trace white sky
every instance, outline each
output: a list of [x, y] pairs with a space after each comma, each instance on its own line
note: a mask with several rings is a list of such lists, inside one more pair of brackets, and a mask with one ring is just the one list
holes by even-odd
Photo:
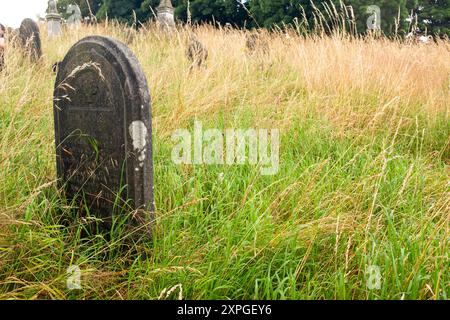
[[9, 27], [18, 28], [23, 20], [26, 18], [30, 18], [36, 20], [37, 15], [44, 17], [47, 8], [48, 0], [0, 0], [0, 23], [4, 25]]

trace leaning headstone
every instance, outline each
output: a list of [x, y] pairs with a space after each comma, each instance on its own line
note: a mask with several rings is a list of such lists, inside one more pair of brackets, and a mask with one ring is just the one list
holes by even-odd
[[58, 37], [61, 33], [61, 26], [62, 18], [57, 9], [57, 4], [55, 0], [51, 0], [49, 1], [48, 2], [48, 6], [46, 18], [47, 24], [47, 29], [49, 38], [53, 38]]
[[204, 45], [200, 42], [195, 34], [190, 34], [188, 38], [188, 43], [186, 53], [187, 57], [191, 64], [190, 68], [204, 66], [208, 57], [208, 51]]
[[42, 55], [41, 43], [39, 27], [36, 22], [31, 19], [25, 19], [21, 24], [19, 31], [19, 38], [22, 46], [33, 62], [39, 60]]
[[55, 86], [54, 99], [55, 130], [57, 153], [57, 170], [60, 186], [65, 192], [67, 198], [79, 201], [88, 208], [90, 213], [102, 219], [106, 227], [110, 226], [111, 216], [126, 212], [133, 212], [132, 226], [137, 222], [144, 223], [144, 228], [148, 232], [154, 206], [153, 201], [153, 179], [152, 136], [150, 96], [146, 79], [139, 62], [127, 46], [111, 38], [99, 36], [92, 36], [83, 39], [73, 46], [59, 65]]

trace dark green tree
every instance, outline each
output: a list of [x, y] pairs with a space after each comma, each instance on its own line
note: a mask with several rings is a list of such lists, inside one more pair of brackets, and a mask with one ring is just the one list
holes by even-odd
[[[342, 2], [339, 0], [315, 1], [306, 0], [250, 0], [249, 5], [252, 15], [260, 26], [269, 28], [275, 25], [290, 24], [296, 19], [303, 19], [303, 9], [307, 19], [312, 26], [313, 24], [314, 16], [323, 18], [325, 24], [332, 28], [336, 19], [336, 11], [339, 15], [347, 12], [349, 19], [351, 15], [351, 11], [341, 7]], [[380, 8], [380, 18], [381, 28], [384, 32], [389, 34], [395, 32], [396, 29], [400, 29], [406, 26], [406, 18], [408, 15], [407, 0], [391, 1], [393, 0], [345, 0], [345, 6], [350, 7], [351, 5], [358, 32], [363, 33], [367, 30], [367, 21], [374, 13], [368, 8], [374, 5]], [[317, 13], [318, 9], [322, 14]], [[400, 19], [398, 18], [400, 13]]]
[[[88, 2], [85, 0], [59, 0], [57, 3], [59, 13], [66, 19], [71, 15], [67, 13], [67, 9], [69, 5], [73, 4], [77, 4], [80, 8], [83, 17], [87, 17], [90, 16], [90, 11], [90, 9], [95, 16], [103, 3], [105, 1], [103, 0], [88, 0]], [[89, 6], [88, 4], [89, 1]]]
[[420, 30], [426, 31], [430, 34], [441, 37], [450, 36], [450, 0], [419, 0], [418, 6], [416, 8], [415, 13], [417, 13], [418, 19], [418, 23]]
[[407, 31], [407, 23], [406, 19], [409, 14], [407, 4], [408, 0], [400, 0], [396, 1], [388, 0], [348, 0], [345, 4], [351, 5], [355, 13], [355, 18], [359, 33], [363, 33], [367, 31], [368, 28], [367, 23], [368, 19], [375, 13], [370, 10], [370, 6], [377, 6], [380, 10], [380, 22], [381, 30], [386, 34], [391, 35], [395, 33], [403, 33]]
[[[317, 13], [311, 4], [323, 13], [322, 17], [327, 21], [329, 26], [333, 27], [333, 17], [327, 12], [327, 8], [332, 8], [331, 3], [333, 3], [337, 11], [342, 13], [341, 0], [330, 0], [324, 1], [314, 0], [189, 0], [192, 23], [208, 23], [215, 22], [224, 25], [228, 23], [237, 27], [262, 27], [271, 28], [276, 25], [280, 26], [292, 24], [297, 19], [301, 22], [306, 15], [310, 27], [313, 26], [314, 17]], [[363, 35], [367, 30], [367, 20], [375, 13], [368, 8], [374, 5], [380, 8], [380, 23], [383, 33], [390, 35], [395, 33], [404, 34], [410, 31], [410, 22], [406, 19], [412, 14], [418, 16], [418, 24], [421, 29], [441, 36], [450, 34], [450, 0], [344, 0], [347, 10], [351, 5], [358, 32]], [[159, 4], [159, 0], [89, 0], [92, 9], [99, 19], [103, 19], [107, 16], [122, 22], [133, 23], [133, 11], [135, 12], [139, 21], [143, 22], [153, 18], [156, 8]], [[175, 18], [187, 22], [188, 0], [171, 0], [175, 10]], [[79, 3], [83, 15], [88, 15], [88, 9], [85, 0], [60, 0], [59, 4], [62, 14], [69, 3]]]
[[[210, 23], [215, 22], [224, 25], [228, 23], [237, 27], [243, 27], [248, 19], [248, 15], [242, 3], [237, 0], [190, 0], [190, 9], [192, 21], [194, 23]], [[183, 21], [187, 21], [188, 1], [181, 0], [178, 5], [175, 12], [177, 17]]]
[[[132, 24], [134, 21], [134, 11], [138, 16], [143, 0], [104, 0], [102, 5], [99, 10], [96, 17], [102, 20], [107, 17], [111, 19], [115, 19], [120, 22], [125, 23]], [[142, 17], [138, 17], [139, 20]]]
[[252, 25], [258, 25], [262, 27], [270, 28], [276, 25], [289, 24], [293, 23], [295, 18], [301, 19], [302, 15], [302, 6], [309, 20], [312, 15], [311, 8], [309, 0], [300, 0], [296, 1], [290, 0], [250, 0], [249, 5], [251, 14], [255, 21], [253, 21]]

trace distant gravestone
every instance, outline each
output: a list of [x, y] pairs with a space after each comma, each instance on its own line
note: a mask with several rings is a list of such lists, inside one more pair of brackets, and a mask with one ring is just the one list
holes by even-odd
[[78, 28], [81, 24], [82, 18], [82, 14], [80, 8], [77, 4], [70, 4], [67, 8], [66, 12], [69, 16], [69, 18], [67, 20], [67, 24], [72, 28]]
[[33, 62], [39, 60], [42, 55], [41, 41], [39, 27], [36, 22], [31, 19], [25, 19], [21, 24], [19, 31], [19, 38], [22, 46]]
[[48, 6], [46, 18], [47, 22], [47, 29], [49, 38], [54, 38], [60, 36], [61, 32], [61, 26], [62, 18], [57, 9], [57, 4], [55, 0], [51, 0], [49, 1], [48, 2]]
[[156, 7], [157, 15], [157, 19], [162, 28], [166, 30], [170, 30], [174, 28], [175, 28], [174, 14], [174, 10], [175, 10], [171, 2], [171, 0], [161, 0], [157, 8]]
[[108, 37], [92, 36], [83, 39], [73, 46], [59, 65], [55, 86], [54, 98], [55, 131], [57, 151], [57, 171], [60, 184], [69, 199], [77, 199], [89, 208], [90, 212], [103, 219], [107, 226], [112, 214], [136, 210], [132, 222], [148, 223], [152, 220], [153, 205], [153, 177], [152, 138], [150, 96], [146, 79], [139, 62], [128, 47], [121, 43]]
[[200, 67], [205, 64], [207, 59], [208, 59], [208, 51], [204, 45], [200, 42], [195, 34], [190, 34], [188, 38], [188, 44], [186, 52], [187, 57], [191, 64], [190, 68], [196, 67]]

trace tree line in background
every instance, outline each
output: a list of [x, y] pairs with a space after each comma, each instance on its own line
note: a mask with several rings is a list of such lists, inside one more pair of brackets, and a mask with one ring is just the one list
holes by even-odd
[[[193, 23], [218, 23], [222, 25], [229, 25], [240, 28], [248, 28], [263, 27], [268, 29], [290, 25], [306, 31], [311, 29], [318, 25], [323, 24], [331, 31], [333, 27], [350, 27], [356, 25], [356, 32], [363, 33], [367, 31], [367, 20], [372, 14], [370, 7], [374, 5], [380, 7], [380, 27], [385, 34], [405, 34], [411, 31], [412, 26], [418, 27], [421, 31], [438, 36], [450, 36], [450, 0], [346, 0], [344, 5], [340, 0], [317, 1], [301, 0], [171, 0], [175, 10], [175, 18], [184, 22], [190, 18]], [[59, 0], [58, 5], [61, 13], [66, 14], [66, 9], [69, 4], [78, 4], [84, 16], [88, 16], [92, 12], [100, 21], [109, 18], [132, 24], [136, 19], [142, 23], [154, 18], [160, 0]], [[347, 23], [352, 19], [355, 24]]]

